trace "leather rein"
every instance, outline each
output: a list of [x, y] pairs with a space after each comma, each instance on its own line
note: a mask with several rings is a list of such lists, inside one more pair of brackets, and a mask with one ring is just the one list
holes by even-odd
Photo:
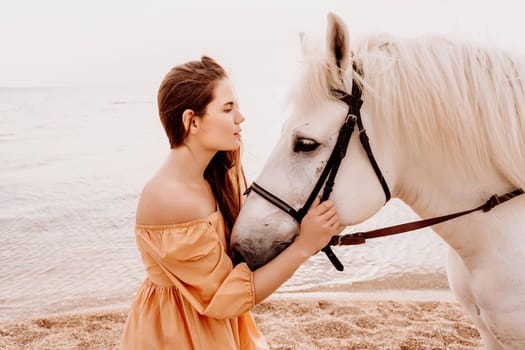
[[[358, 129], [360, 141], [365, 151], [384, 192], [386, 199], [385, 203], [391, 199], [391, 193], [387, 183], [373, 155], [367, 134], [362, 122], [360, 111], [363, 101], [361, 100], [362, 90], [357, 82], [353, 81], [351, 94], [337, 89], [330, 90], [334, 96], [348, 105], [348, 111], [344, 122], [340, 129], [335, 146], [316, 184], [302, 208], [296, 210], [281, 199], [253, 181], [246, 193], [255, 192], [266, 200], [287, 213], [300, 223], [324, 185], [321, 201], [328, 199], [333, 189], [337, 173], [342, 160], [346, 155], [349, 142], [356, 125]], [[369, 231], [333, 236], [327, 246], [322, 249], [337, 270], [341, 271], [345, 268], [332, 250], [331, 246], [351, 245], [362, 244], [368, 239], [397, 234], [406, 232], [430, 226], [481, 210], [485, 212], [502, 203], [524, 193], [522, 189], [518, 189], [500, 196], [493, 195], [482, 205], [473, 209], [442, 216], [407, 223]]]

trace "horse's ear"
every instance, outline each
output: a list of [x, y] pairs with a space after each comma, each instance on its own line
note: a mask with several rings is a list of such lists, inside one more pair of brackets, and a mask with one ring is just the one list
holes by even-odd
[[349, 63], [350, 54], [349, 53], [349, 36], [347, 28], [345, 24], [340, 17], [331, 12], [328, 14], [327, 47], [329, 57], [336, 66], [340, 68], [340, 73], [343, 74], [346, 70]]

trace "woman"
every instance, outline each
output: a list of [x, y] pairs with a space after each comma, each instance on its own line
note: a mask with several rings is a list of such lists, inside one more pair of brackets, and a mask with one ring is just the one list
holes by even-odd
[[301, 264], [327, 244], [331, 236], [338, 231], [339, 221], [333, 202], [316, 203], [302, 221], [299, 236], [291, 245], [271, 262], [253, 272], [244, 262], [233, 266], [229, 250], [229, 235], [240, 208], [246, 183], [240, 161], [241, 125], [245, 118], [239, 111], [232, 86], [224, 69], [211, 58], [203, 56], [200, 61], [193, 61], [174, 67], [166, 76], [158, 91], [158, 103], [160, 118], [169, 140], [171, 149], [164, 163], [145, 186], [138, 204], [135, 233], [138, 247], [147, 271], [147, 276], [138, 293], [129, 313], [122, 338], [121, 349], [221, 349], [267, 349], [266, 342], [257, 330], [249, 310], [272, 293], [291, 276]]

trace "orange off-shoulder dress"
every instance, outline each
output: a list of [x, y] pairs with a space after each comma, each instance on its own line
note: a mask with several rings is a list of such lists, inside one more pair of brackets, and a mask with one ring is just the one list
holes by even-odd
[[253, 273], [245, 263], [240, 263], [234, 267], [230, 258], [227, 254], [223, 217], [218, 209], [206, 218], [185, 223], [170, 225], [136, 225], [135, 232], [137, 244], [147, 271], [147, 277], [140, 288], [128, 314], [121, 342], [121, 350], [149, 349], [160, 350], [168, 349], [195, 350], [253, 350], [268, 349], [265, 339], [258, 331], [250, 311], [254, 306], [254, 296]]

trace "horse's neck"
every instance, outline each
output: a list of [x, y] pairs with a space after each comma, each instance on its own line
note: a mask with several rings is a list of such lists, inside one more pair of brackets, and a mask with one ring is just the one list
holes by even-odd
[[[437, 167], [431, 170], [425, 170], [413, 165], [408, 168], [398, 183], [397, 196], [410, 206], [421, 218], [429, 218], [475, 208], [482, 204], [493, 194], [503, 194], [513, 189], [509, 182], [499, 176], [497, 172], [487, 169], [486, 173], [476, 178], [470, 177], [464, 174], [455, 174], [445, 167]], [[491, 219], [490, 215], [474, 222], [470, 219], [474, 217], [471, 215], [460, 219], [456, 219], [444, 224], [437, 225], [434, 229], [449, 245], [457, 251], [469, 256], [473, 250], [480, 251], [479, 247], [475, 247], [475, 242], [484, 243], [482, 236], [487, 229], [485, 219]]]

